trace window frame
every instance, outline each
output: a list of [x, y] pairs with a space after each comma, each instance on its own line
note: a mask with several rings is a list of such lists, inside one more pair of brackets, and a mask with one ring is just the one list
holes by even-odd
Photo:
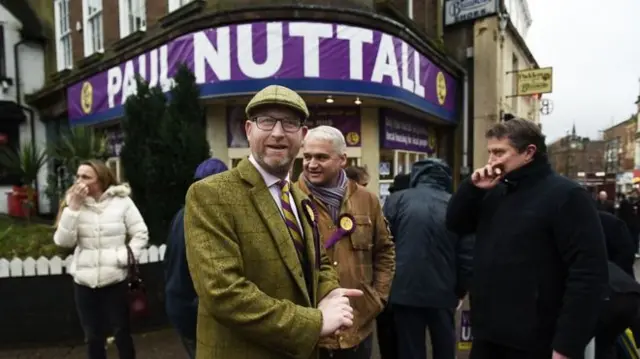
[[[54, 0], [54, 14], [55, 36], [56, 62], [57, 70], [61, 71], [73, 68], [73, 56], [72, 31], [70, 19], [70, 0]], [[63, 28], [62, 23], [63, 21], [61, 7], [64, 3], [66, 6], [66, 17], [64, 21], [67, 27], [66, 32]], [[68, 48], [65, 50], [65, 42], [68, 42]]]
[[[146, 0], [119, 0], [119, 17], [120, 39], [139, 31], [146, 31], [147, 21], [147, 13]], [[141, 24], [138, 28], [133, 28], [130, 21], [132, 17], [139, 17]], [[134, 15], [132, 10], [136, 7], [137, 4], [138, 12], [137, 16]]]
[[175, 11], [195, 0], [168, 0], [168, 13], [174, 12]]
[[[83, 0], [83, 27], [84, 49], [84, 54], [86, 58], [96, 53], [104, 53], [104, 19], [103, 12], [104, 8], [103, 0]], [[97, 28], [100, 32], [99, 41], [99, 48], [94, 48], [95, 45], [93, 41], [96, 37], [94, 30], [91, 25], [95, 19], [99, 19], [99, 24]], [[101, 5], [97, 10], [90, 14], [89, 13], [89, 2]]]

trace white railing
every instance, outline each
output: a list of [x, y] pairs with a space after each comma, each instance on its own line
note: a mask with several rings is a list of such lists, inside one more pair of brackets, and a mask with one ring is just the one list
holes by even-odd
[[[10, 260], [5, 258], [0, 258], [0, 279], [14, 277], [25, 277], [59, 275], [66, 274], [66, 268], [71, 262], [73, 256], [70, 255], [63, 259], [57, 256], [51, 258], [41, 257], [37, 259], [29, 257], [24, 259], [14, 258]], [[166, 245], [163, 244], [158, 247], [154, 245], [147, 248], [142, 251], [138, 260], [139, 264], [154, 263], [163, 261], [166, 249]]]

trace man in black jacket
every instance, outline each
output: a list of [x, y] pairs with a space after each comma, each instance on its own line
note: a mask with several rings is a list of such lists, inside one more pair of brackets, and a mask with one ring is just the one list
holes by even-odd
[[470, 178], [464, 181], [449, 203], [447, 218], [447, 228], [462, 235], [469, 233], [476, 233], [472, 284], [470, 289], [471, 317], [474, 339], [470, 359], [554, 359], [581, 358], [588, 343], [594, 334], [598, 316], [608, 292], [608, 268], [603, 231], [594, 202], [586, 191], [576, 183], [553, 172], [547, 160], [545, 139], [537, 125], [527, 120], [514, 119], [496, 124], [487, 131], [489, 159], [487, 165], [474, 171]]
[[415, 163], [411, 170], [410, 188], [392, 195], [386, 201], [384, 211], [396, 244], [396, 273], [392, 283], [389, 301], [392, 307], [396, 330], [398, 334], [398, 348], [397, 359], [427, 359], [427, 354], [425, 342], [426, 331], [428, 327], [433, 350], [433, 359], [455, 359], [455, 335], [454, 312], [459, 302], [466, 294], [471, 272], [473, 245], [473, 235], [460, 238], [446, 228], [445, 220], [447, 205], [451, 197], [452, 181], [450, 166], [438, 159], [427, 159]]

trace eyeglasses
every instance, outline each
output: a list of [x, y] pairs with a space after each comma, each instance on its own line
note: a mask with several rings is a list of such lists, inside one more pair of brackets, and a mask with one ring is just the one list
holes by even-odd
[[251, 120], [256, 123], [258, 128], [265, 131], [269, 131], [273, 130], [277, 122], [280, 122], [282, 127], [285, 132], [293, 133], [298, 131], [302, 127], [303, 123], [298, 119], [284, 118], [280, 119], [269, 116], [256, 116]]

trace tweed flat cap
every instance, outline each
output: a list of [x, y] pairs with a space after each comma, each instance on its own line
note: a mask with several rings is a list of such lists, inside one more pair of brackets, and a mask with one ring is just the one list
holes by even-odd
[[298, 93], [286, 87], [278, 85], [270, 85], [258, 92], [251, 100], [246, 107], [245, 111], [247, 116], [250, 117], [253, 110], [258, 107], [265, 105], [278, 105], [285, 106], [301, 114], [304, 122], [309, 116], [309, 111], [305, 102]]

